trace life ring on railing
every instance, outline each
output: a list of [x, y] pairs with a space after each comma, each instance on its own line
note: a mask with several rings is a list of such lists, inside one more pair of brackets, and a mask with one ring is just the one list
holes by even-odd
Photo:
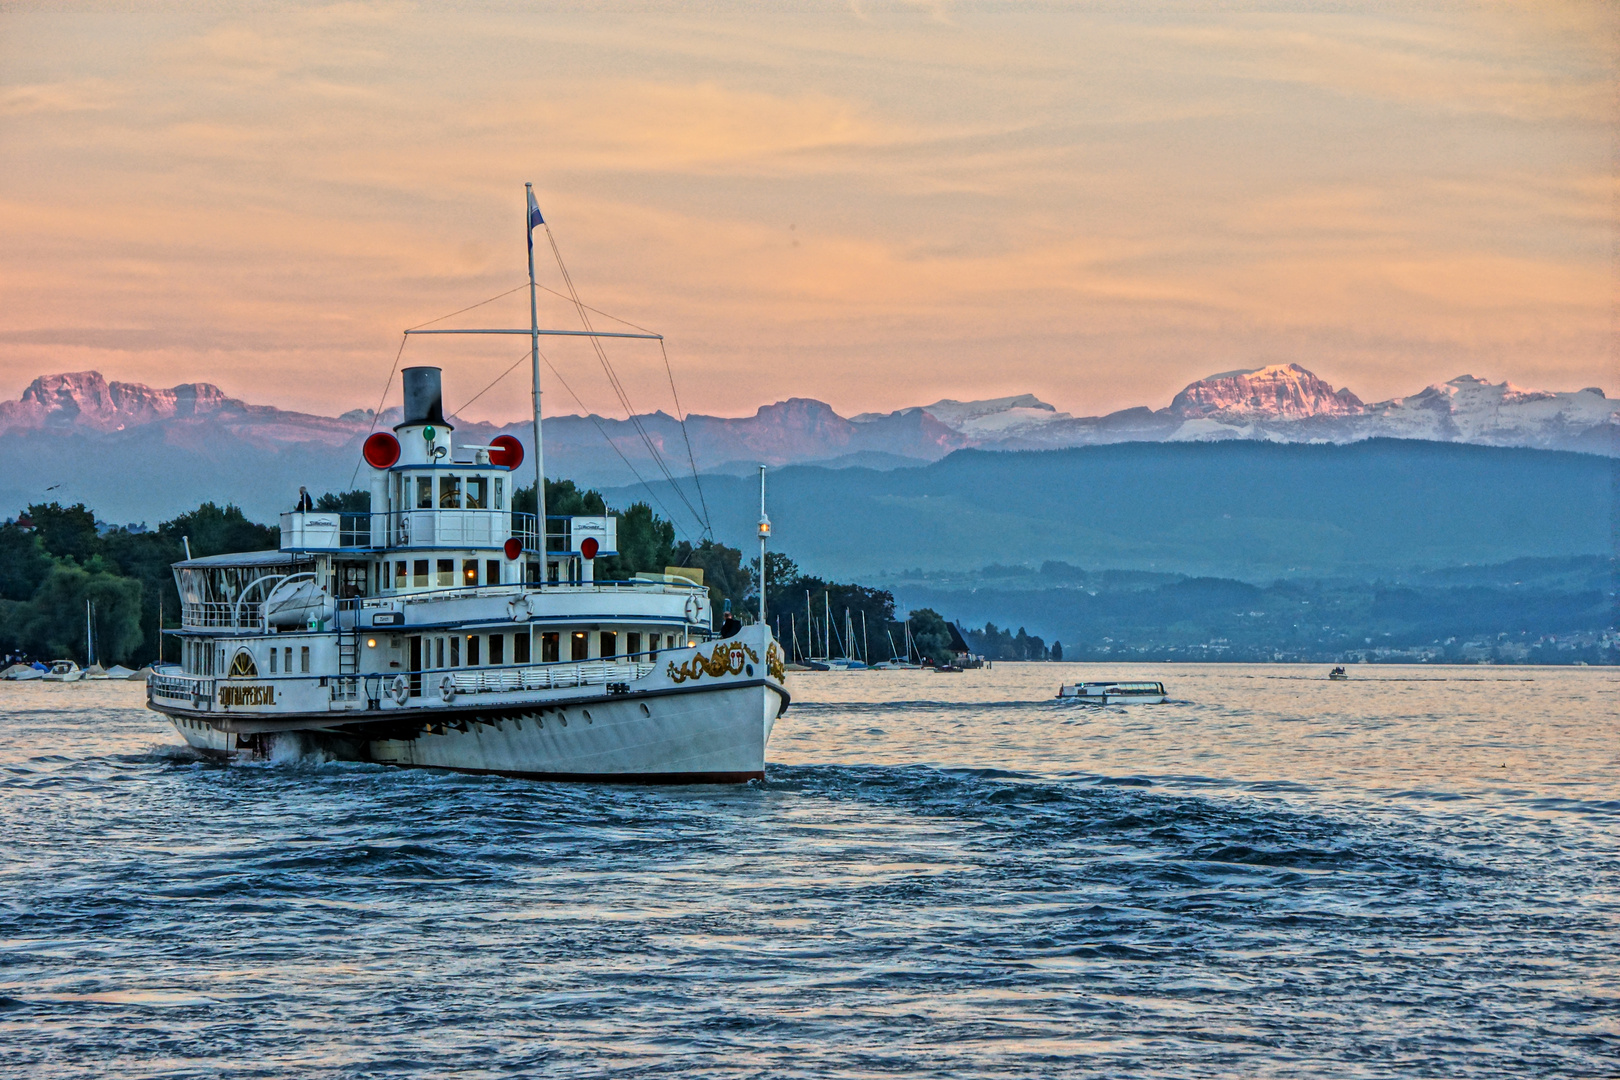
[[439, 686], [439, 695], [446, 704], [453, 702], [457, 693], [457, 687], [454, 675], [446, 674], [441, 678]]
[[698, 595], [694, 594], [688, 597], [685, 606], [685, 613], [688, 623], [699, 623], [702, 610], [702, 601]]
[[410, 687], [409, 680], [402, 674], [396, 676], [390, 686], [390, 693], [398, 705], [403, 706], [408, 702]]

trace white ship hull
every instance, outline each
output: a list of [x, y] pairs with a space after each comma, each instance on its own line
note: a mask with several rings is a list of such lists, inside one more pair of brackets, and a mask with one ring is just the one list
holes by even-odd
[[[294, 716], [268, 709], [234, 707], [223, 713], [154, 697], [152, 706], [167, 714], [189, 746], [212, 755], [258, 757], [305, 753], [384, 764], [550, 779], [646, 783], [737, 783], [764, 777], [765, 751], [775, 722], [790, 700], [776, 670], [778, 647], [766, 637], [767, 663], [756, 668], [748, 661], [759, 654], [735, 641], [678, 651], [662, 668], [607, 692], [605, 686], [582, 686], [570, 692], [493, 692], [415, 699], [406, 707]], [[737, 661], [723, 667], [719, 662], [734, 653]], [[709, 659], [707, 671], [692, 658]]]

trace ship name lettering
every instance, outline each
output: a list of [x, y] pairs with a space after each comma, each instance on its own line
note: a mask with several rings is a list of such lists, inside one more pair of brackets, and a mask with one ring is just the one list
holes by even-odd
[[220, 704], [224, 707], [237, 706], [275, 705], [274, 687], [266, 685], [225, 685], [220, 688], [219, 693]]

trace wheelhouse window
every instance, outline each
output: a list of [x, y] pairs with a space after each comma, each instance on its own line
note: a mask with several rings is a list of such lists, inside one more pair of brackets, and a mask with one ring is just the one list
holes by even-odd
[[440, 487], [439, 508], [444, 509], [461, 509], [462, 497], [461, 477], [453, 475], [445, 475], [440, 477]]
[[486, 509], [488, 505], [488, 478], [480, 476], [470, 476], [466, 478], [465, 501], [465, 509]]
[[452, 587], [454, 583], [455, 568], [453, 559], [438, 559], [436, 569], [437, 587]]
[[413, 562], [413, 586], [420, 588], [426, 588], [429, 584], [429, 561], [425, 559], [418, 559]]
[[475, 588], [478, 584], [478, 561], [474, 559], [468, 559], [463, 561], [462, 577], [464, 586]]
[[433, 478], [429, 476], [418, 476], [416, 480], [417, 494], [415, 504], [417, 509], [432, 509], [434, 505], [433, 490]]
[[499, 560], [486, 560], [486, 570], [485, 585], [499, 585], [502, 580], [501, 567], [503, 566]]
[[404, 560], [399, 560], [394, 563], [394, 588], [397, 590], [402, 590], [408, 587], [408, 563]]
[[492, 508], [498, 510], [505, 509], [504, 490], [504, 483], [502, 478], [496, 477], [493, 482], [493, 499]]

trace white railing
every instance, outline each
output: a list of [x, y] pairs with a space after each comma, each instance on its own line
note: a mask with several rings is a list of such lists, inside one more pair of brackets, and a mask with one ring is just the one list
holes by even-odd
[[207, 601], [203, 602], [187, 602], [182, 604], [182, 626], [188, 628], [216, 628], [259, 629], [262, 623], [261, 603], [256, 601], [222, 602]]
[[213, 681], [210, 677], [188, 676], [174, 676], [153, 674], [148, 677], [148, 688], [151, 696], [173, 700], [190, 702], [197, 699], [213, 700]]
[[423, 673], [425, 686], [436, 693], [445, 675], [450, 675], [457, 694], [506, 692], [626, 683], [643, 678], [654, 670], [655, 664], [635, 662], [627, 663], [596, 661], [590, 662], [551, 664], [540, 666]]

